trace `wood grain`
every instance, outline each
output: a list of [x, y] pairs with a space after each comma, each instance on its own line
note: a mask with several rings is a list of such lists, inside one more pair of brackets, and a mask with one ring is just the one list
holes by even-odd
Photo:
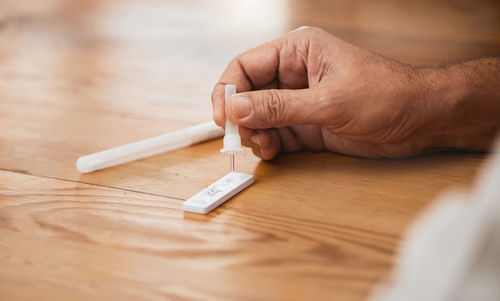
[[[234, 198], [231, 202], [207, 216], [181, 213], [181, 200], [66, 181], [43, 178], [2, 171], [0, 175], [0, 280], [0, 300], [37, 297], [54, 300], [68, 298], [73, 300], [97, 297], [101, 299], [156, 299], [166, 297], [194, 300], [211, 299], [259, 300], [268, 298], [288, 300], [317, 299], [332, 293], [345, 300], [358, 298], [366, 294], [366, 290], [387, 271], [401, 228], [395, 227], [386, 232], [349, 221], [353, 210], [369, 223], [384, 222], [385, 209], [394, 217], [407, 220], [407, 215], [413, 215], [414, 209], [405, 205], [399, 209], [381, 208], [367, 201], [365, 205], [335, 202], [326, 210], [319, 204], [308, 204], [307, 214], [290, 214], [291, 210], [281, 210], [272, 206], [265, 208], [254, 208], [258, 193], [250, 189]], [[253, 186], [262, 192], [262, 188], [258, 183]]]
[[112, 188], [1, 171], [0, 178], [0, 300], [20, 300], [36, 297], [40, 300], [118, 299], [257, 300], [267, 299], [286, 300], [321, 299], [361, 300], [368, 294], [372, 286], [388, 273], [398, 241], [407, 225], [438, 191], [452, 184], [468, 184], [480, 158], [468, 156], [450, 159], [443, 155], [410, 160], [377, 161], [332, 156], [328, 154], [294, 155], [279, 157], [274, 163], [260, 163], [255, 172], [257, 180], [255, 184], [207, 216], [185, 213], [180, 209], [182, 200]]
[[238, 170], [255, 174], [255, 184], [209, 215], [183, 214], [180, 203], [227, 172], [229, 160], [218, 152], [222, 141], [217, 140], [86, 175], [78, 174], [74, 163], [79, 156], [211, 120], [210, 90], [229, 60], [238, 53], [302, 25], [319, 26], [358, 46], [413, 64], [433, 64], [498, 52], [500, 48], [500, 5], [494, 1], [439, 0], [411, 1], [313, 1], [283, 0], [270, 1], [88, 0], [3, 0], [0, 9], [0, 300], [174, 299], [185, 300], [362, 300], [389, 269], [402, 234], [417, 214], [445, 188], [469, 186], [483, 161], [485, 154], [443, 153], [398, 160], [367, 160], [326, 153], [305, 152], [281, 155], [271, 162], [263, 162], [247, 151], [236, 160]]

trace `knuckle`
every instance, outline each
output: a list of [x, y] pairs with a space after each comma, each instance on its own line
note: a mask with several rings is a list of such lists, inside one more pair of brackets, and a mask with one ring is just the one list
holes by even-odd
[[308, 25], [307, 30], [312, 33], [322, 32], [323, 30], [321, 28], [313, 26], [309, 26]]
[[299, 31], [307, 34], [311, 34], [320, 33], [324, 32], [324, 30], [318, 27], [312, 26], [302, 26], [293, 31]]

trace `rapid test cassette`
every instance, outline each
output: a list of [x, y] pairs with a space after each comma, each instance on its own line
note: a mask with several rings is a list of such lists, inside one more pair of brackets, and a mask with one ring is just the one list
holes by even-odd
[[254, 175], [236, 172], [231, 172], [226, 175], [184, 202], [183, 205], [183, 210], [185, 211], [203, 214], [207, 214], [214, 209], [247, 187], [252, 184], [254, 180], [253, 176]]

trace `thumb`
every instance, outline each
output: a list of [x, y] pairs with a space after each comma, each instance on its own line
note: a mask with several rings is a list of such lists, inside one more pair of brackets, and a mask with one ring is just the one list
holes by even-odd
[[231, 96], [226, 103], [226, 112], [229, 119], [233, 122], [241, 126], [254, 129], [258, 129], [275, 128], [301, 124], [314, 124], [319, 122], [319, 117], [317, 113], [321, 112], [321, 102], [315, 97], [315, 93], [313, 89], [290, 90], [282, 89], [273, 89], [269, 90], [264, 90], [240, 93]]

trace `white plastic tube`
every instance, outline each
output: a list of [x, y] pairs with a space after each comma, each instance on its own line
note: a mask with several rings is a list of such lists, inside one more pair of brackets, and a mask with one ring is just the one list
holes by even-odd
[[182, 148], [204, 141], [210, 140], [224, 136], [224, 131], [212, 121], [176, 131], [163, 135], [139, 141], [96, 153], [81, 157], [76, 162], [77, 169], [82, 173], [86, 173], [129, 162], [150, 156]]
[[[239, 134], [239, 130], [237, 125], [233, 123], [226, 117], [225, 124], [225, 133], [223, 141], [223, 147], [220, 151], [223, 153], [226, 153], [230, 155], [230, 171], [233, 172], [235, 171], [235, 154], [243, 151], [241, 144], [241, 138]], [[225, 101], [228, 102], [230, 97], [236, 93], [236, 85], [225, 85]]]
[[[224, 144], [222, 149], [220, 151], [224, 153], [235, 154], [233, 153], [238, 153], [243, 151], [241, 144], [241, 138], [239, 134], [238, 125], [234, 124], [230, 120], [226, 118], [225, 125], [225, 133], [223, 141]], [[230, 96], [236, 93], [236, 85], [225, 85], [225, 98], [226, 102], [229, 101]]]

